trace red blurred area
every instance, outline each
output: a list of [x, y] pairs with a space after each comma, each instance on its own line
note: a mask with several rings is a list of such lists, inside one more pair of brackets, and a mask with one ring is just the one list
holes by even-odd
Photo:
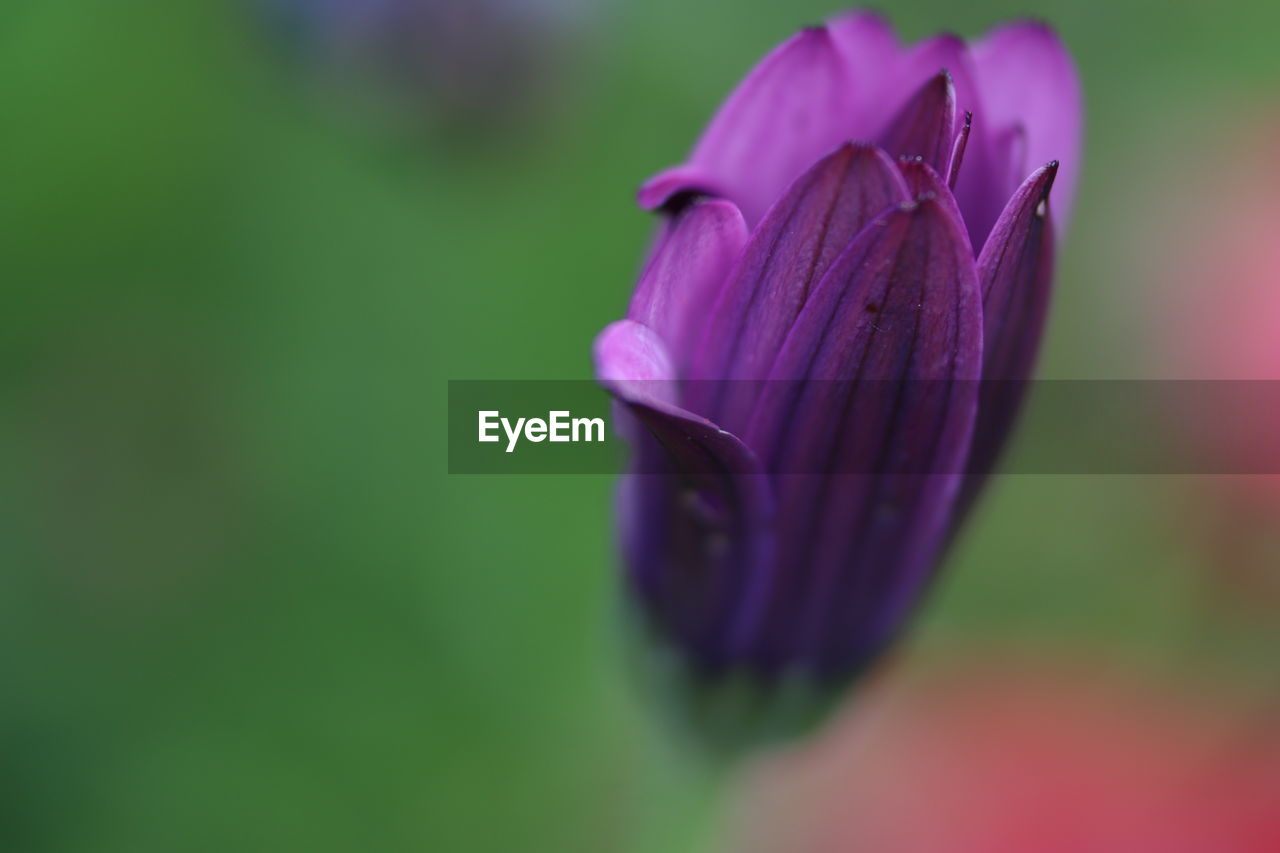
[[1280, 719], [1255, 707], [1093, 675], [1087, 667], [1019, 667], [977, 670], [948, 668], [949, 675], [866, 696], [826, 733], [795, 751], [764, 759], [749, 773], [732, 822], [729, 850], [744, 853], [1236, 853], [1280, 852]]

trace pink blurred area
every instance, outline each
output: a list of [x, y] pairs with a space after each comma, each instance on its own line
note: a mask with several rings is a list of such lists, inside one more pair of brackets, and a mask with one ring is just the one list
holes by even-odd
[[[1177, 380], [1247, 380], [1222, 393], [1223, 406], [1191, 406], [1169, 413], [1169, 432], [1191, 452], [1212, 461], [1207, 467], [1252, 473], [1197, 478], [1189, 484], [1189, 507], [1172, 534], [1185, 542], [1192, 556], [1215, 576], [1256, 601], [1280, 602], [1280, 475], [1274, 474], [1280, 453], [1280, 238], [1280, 174], [1273, 165], [1280, 148], [1280, 103], [1241, 102], [1206, 106], [1207, 121], [1167, 136], [1175, 150], [1157, 159], [1161, 165], [1144, 178], [1129, 218], [1135, 225], [1128, 263], [1135, 273], [1141, 341], [1152, 376]], [[1169, 174], [1171, 162], [1187, 165]], [[1213, 168], [1189, 167], [1195, 163], [1213, 163]]]
[[1280, 851], [1280, 719], [1269, 709], [1120, 678], [1098, 676], [1096, 666], [1040, 666], [946, 667], [947, 676], [878, 686], [825, 733], [802, 747], [760, 760], [747, 775], [731, 818], [729, 851], [740, 853], [1248, 853]]
[[1280, 222], [1280, 176], [1274, 161], [1280, 150], [1280, 106], [1243, 108], [1223, 123], [1198, 154], [1201, 161], [1214, 163], [1213, 169], [1189, 169], [1163, 182], [1156, 195], [1142, 200], [1148, 214], [1140, 250], [1147, 259], [1148, 285], [1153, 291], [1150, 337], [1159, 370], [1166, 378], [1280, 380], [1280, 241], [1275, 230]]
[[[1147, 192], [1134, 246], [1146, 311], [1144, 337], [1155, 376], [1179, 380], [1243, 380], [1280, 382], [1280, 242], [1275, 231], [1280, 221], [1280, 176], [1273, 163], [1280, 146], [1280, 107], [1251, 107], [1213, 125], [1220, 129], [1202, 143], [1199, 159], [1216, 164], [1213, 169], [1188, 169]], [[1257, 470], [1259, 474], [1224, 478], [1218, 484], [1243, 498], [1271, 505], [1280, 520], [1280, 480], [1263, 461], [1273, 459], [1280, 440], [1280, 410], [1269, 391], [1223, 397], [1235, 400], [1237, 411], [1185, 411], [1174, 425], [1203, 452], [1236, 462], [1239, 470]]]

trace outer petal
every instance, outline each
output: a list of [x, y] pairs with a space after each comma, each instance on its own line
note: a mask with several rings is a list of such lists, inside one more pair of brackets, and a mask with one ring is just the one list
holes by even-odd
[[880, 130], [886, 117], [883, 96], [887, 86], [896, 79], [896, 68], [903, 51], [890, 24], [876, 12], [860, 10], [835, 17], [828, 22], [827, 27], [845, 65], [850, 103], [850, 138], [870, 139]]
[[[908, 197], [907, 188], [895, 163], [878, 149], [863, 145], [845, 145], [823, 158], [791, 186], [752, 235], [737, 267], [730, 275], [716, 303], [693, 361], [693, 378], [709, 380], [762, 380], [769, 376], [774, 359], [809, 294], [838, 255], [869, 221]], [[726, 393], [713, 399], [691, 398], [690, 406], [732, 429], [742, 429], [754, 404], [750, 383], [733, 383], [718, 386], [708, 383], [694, 390], [722, 390]]]
[[769, 556], [771, 500], [768, 484], [752, 452], [735, 437], [676, 405], [672, 362], [661, 340], [649, 328], [628, 319], [610, 324], [597, 338], [595, 349], [597, 376], [619, 401], [625, 433], [633, 440], [632, 467], [620, 485], [621, 536], [632, 582], [651, 626], [669, 641], [690, 653], [696, 665], [706, 671], [719, 671], [731, 655], [731, 621], [736, 608]]
[[927, 580], [944, 541], [973, 430], [982, 347], [980, 295], [964, 229], [948, 204], [932, 197], [892, 212], [870, 224], [831, 267], [791, 330], [751, 426], [749, 441], [783, 474], [778, 481], [778, 560], [754, 630], [756, 657], [762, 667], [775, 669], [803, 662], [825, 678], [839, 679], [867, 662], [894, 633]]
[[671, 219], [639, 281], [628, 312], [629, 318], [654, 330], [668, 347], [677, 377], [685, 375], [693, 349], [712, 304], [747, 239], [746, 225], [738, 209], [730, 202], [723, 200], [702, 200], [686, 207]]
[[968, 466], [971, 477], [966, 481], [964, 504], [968, 505], [995, 463], [1013, 427], [1041, 341], [1051, 290], [1054, 248], [1053, 228], [1049, 227], [1048, 198], [1059, 166], [1054, 162], [1037, 170], [1016, 192], [999, 219], [978, 260], [978, 272], [983, 294], [985, 344], [978, 424]]
[[1069, 217], [1074, 198], [1077, 171], [1080, 165], [1080, 144], [1083, 122], [1082, 96], [1078, 74], [1068, 52], [1052, 29], [1044, 23], [1029, 21], [1006, 25], [991, 32], [973, 50], [978, 82], [990, 117], [991, 127], [999, 132], [1021, 124], [1026, 133], [1026, 162], [1035, 165], [1057, 159], [1061, 164], [1055, 196], [1059, 237]]
[[1006, 206], [978, 260], [978, 272], [983, 294], [985, 343], [983, 378], [995, 380], [1022, 380], [1030, 376], [1044, 326], [1052, 280], [1054, 239], [1046, 225], [1048, 221], [1048, 198], [1060, 168], [1056, 160], [1040, 168], [1023, 183]]
[[843, 62], [825, 26], [802, 31], [774, 50], [749, 74], [718, 111], [684, 166], [657, 175], [641, 188], [637, 199], [644, 208], [657, 208], [682, 191], [701, 191], [728, 197], [737, 203], [749, 223], [758, 222], [769, 206], [796, 177], [821, 156], [849, 136], [850, 123], [848, 90]]
[[667, 445], [676, 467], [683, 472], [706, 473], [758, 473], [758, 467], [753, 453], [735, 437], [709, 420], [681, 408], [677, 400], [677, 379], [669, 352], [661, 339], [648, 327], [630, 320], [622, 320], [609, 325], [597, 337], [594, 349], [597, 377], [601, 384], [636, 414], [639, 419]]

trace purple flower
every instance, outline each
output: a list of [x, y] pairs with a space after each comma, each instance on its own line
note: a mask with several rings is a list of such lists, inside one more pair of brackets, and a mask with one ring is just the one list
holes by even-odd
[[[971, 46], [948, 34], [903, 47], [879, 16], [856, 12], [799, 33], [769, 54], [724, 102], [685, 163], [651, 178], [638, 193], [642, 206], [664, 212], [664, 226], [624, 319], [608, 326], [595, 341], [596, 374], [617, 399], [633, 449], [633, 471], [621, 483], [619, 516], [630, 590], [648, 627], [699, 685], [749, 682], [764, 696], [790, 695], [779, 687], [801, 683], [826, 691], [865, 668], [896, 634], [926, 585], [967, 502], [960, 494], [992, 466], [1018, 406], [1018, 382], [978, 384], [977, 379], [1025, 380], [1030, 374], [1045, 318], [1055, 233], [1067, 219], [1078, 160], [1082, 100], [1071, 58], [1048, 26], [1028, 22], [1005, 25]], [[891, 383], [894, 393], [866, 393], [876, 383]]]

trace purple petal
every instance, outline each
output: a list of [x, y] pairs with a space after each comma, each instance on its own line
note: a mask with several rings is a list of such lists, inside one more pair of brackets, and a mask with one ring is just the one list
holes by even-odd
[[890, 154], [905, 157], [920, 157], [936, 171], [946, 170], [954, 143], [956, 106], [954, 85], [950, 74], [944, 70], [936, 74], [922, 85], [906, 102], [880, 135], [878, 144]]
[[721, 668], [731, 656], [730, 619], [771, 552], [771, 491], [753, 453], [734, 436], [675, 404], [675, 385], [670, 356], [654, 331], [629, 319], [612, 323], [596, 338], [595, 351], [597, 377], [622, 405], [617, 415], [632, 444], [632, 469], [621, 481], [619, 501], [621, 540], [635, 590], [654, 629], [693, 654], [696, 663], [709, 672]]
[[701, 200], [684, 208], [670, 220], [639, 281], [627, 317], [652, 329], [669, 349], [675, 374], [680, 377], [686, 374], [692, 352], [713, 303], [747, 239], [747, 228], [739, 210], [726, 200]]
[[637, 200], [648, 210], [663, 205], [674, 195], [687, 190], [711, 191], [736, 201], [748, 223], [756, 224], [785, 187], [823, 154], [849, 137], [850, 115], [845, 67], [825, 27], [816, 27], [802, 31], [774, 50], [748, 75], [718, 111], [685, 164], [654, 177], [641, 188]]
[[[698, 379], [758, 380], [768, 378], [774, 358], [810, 292], [851, 239], [874, 217], [908, 198], [906, 186], [896, 165], [878, 148], [847, 143], [821, 160], [792, 185], [751, 236], [738, 265], [730, 275], [716, 303], [694, 359], [692, 375]], [[690, 406], [735, 430], [743, 427], [752, 406], [750, 383], [732, 383], [721, 386], [728, 394], [716, 399], [690, 399]], [[696, 388], [710, 390], [715, 386], [701, 382]]]
[[1055, 197], [1059, 235], [1069, 217], [1074, 198], [1076, 175], [1080, 165], [1080, 143], [1083, 121], [1081, 88], [1076, 70], [1068, 52], [1052, 29], [1041, 22], [1018, 22], [993, 30], [973, 50], [978, 81], [993, 131], [1001, 132], [1020, 124], [1026, 131], [1026, 161], [1034, 165], [1057, 159], [1061, 164]]
[[1048, 197], [1059, 167], [1054, 162], [1036, 171], [1016, 192], [1000, 217], [978, 260], [978, 275], [983, 294], [984, 338], [983, 379], [977, 429], [968, 467], [976, 476], [965, 482], [966, 505], [993, 467], [1014, 425], [1041, 341], [1051, 291], [1054, 249], [1053, 229], [1048, 226]]
[[980, 293], [966, 233], [949, 205], [932, 198], [894, 210], [870, 224], [835, 262], [804, 307], [785, 344], [751, 426], [748, 441], [775, 470], [802, 472], [782, 475], [777, 480], [779, 557], [753, 631], [757, 658], [769, 668], [795, 661], [813, 662], [824, 675], [845, 673], [869, 659], [898, 627], [925, 581], [943, 543], [973, 429], [982, 346]]

